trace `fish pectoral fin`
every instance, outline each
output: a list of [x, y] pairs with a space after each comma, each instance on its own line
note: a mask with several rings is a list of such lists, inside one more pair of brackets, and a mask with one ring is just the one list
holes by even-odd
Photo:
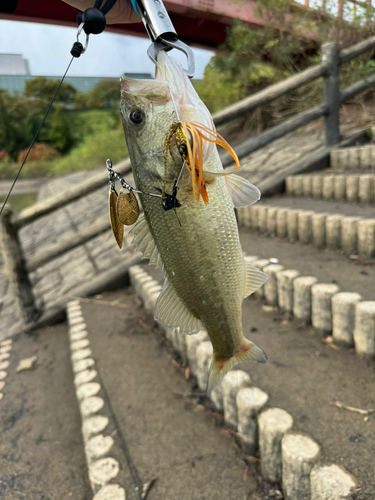
[[209, 396], [214, 388], [220, 383], [225, 375], [237, 364], [241, 362], [252, 361], [263, 363], [267, 362], [267, 356], [262, 349], [252, 342], [245, 338], [244, 337], [240, 352], [233, 356], [226, 359], [218, 358], [215, 353], [213, 359], [209, 375], [207, 389], [207, 395]]
[[162, 324], [163, 326], [171, 328], [180, 328], [180, 333], [185, 334], [194, 334], [199, 332], [203, 328], [200, 320], [193, 315], [178, 296], [174, 288], [166, 278], [163, 288], [157, 300], [154, 315], [155, 320]]
[[252, 266], [248, 263], [246, 263], [245, 280], [245, 289], [244, 298], [252, 294], [258, 289], [268, 280], [268, 276], [264, 272]]
[[137, 250], [141, 252], [145, 258], [149, 258], [149, 264], [154, 264], [158, 268], [163, 268], [163, 263], [157, 248], [153, 237], [151, 233], [147, 222], [144, 216], [141, 216], [129, 232], [130, 234], [135, 235], [131, 243], [136, 245]]
[[221, 177], [225, 177], [226, 186], [231, 197], [235, 208], [244, 207], [256, 203], [261, 198], [261, 194], [258, 188], [252, 184], [246, 179], [233, 173], [238, 171], [235, 166], [218, 173], [204, 172], [204, 178], [207, 183], [211, 182], [215, 179]]

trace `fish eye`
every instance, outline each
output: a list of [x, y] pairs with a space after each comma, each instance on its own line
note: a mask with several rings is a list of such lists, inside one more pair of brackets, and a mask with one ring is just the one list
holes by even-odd
[[144, 119], [144, 115], [142, 111], [138, 109], [134, 109], [130, 114], [130, 119], [132, 123], [136, 125], [140, 125], [143, 121]]

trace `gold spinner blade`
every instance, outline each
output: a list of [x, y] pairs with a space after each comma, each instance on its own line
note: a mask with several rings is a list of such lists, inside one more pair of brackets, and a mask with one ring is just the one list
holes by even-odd
[[123, 225], [119, 219], [117, 215], [117, 211], [116, 209], [118, 197], [115, 191], [110, 190], [109, 195], [109, 207], [110, 221], [113, 234], [120, 249], [122, 248], [123, 236], [124, 229]]
[[124, 193], [122, 188], [117, 199], [117, 214], [118, 218], [122, 224], [129, 226], [134, 224], [137, 220], [139, 215], [139, 206], [138, 201], [133, 192]]

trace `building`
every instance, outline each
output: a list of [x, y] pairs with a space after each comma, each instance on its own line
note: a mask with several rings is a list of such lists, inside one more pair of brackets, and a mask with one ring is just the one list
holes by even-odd
[[25, 75], [30, 75], [28, 60], [24, 59], [21, 54], [0, 54], [0, 75], [18, 75], [16, 76]]

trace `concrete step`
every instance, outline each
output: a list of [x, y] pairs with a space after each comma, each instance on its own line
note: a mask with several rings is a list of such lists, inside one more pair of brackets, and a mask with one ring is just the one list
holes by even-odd
[[314, 174], [290, 176], [286, 178], [286, 192], [287, 196], [302, 196], [310, 198], [341, 202], [365, 204], [371, 204], [375, 203], [375, 173], [349, 174], [343, 174], [335, 173], [330, 169]]
[[[220, 419], [201, 404], [202, 395], [184, 380], [184, 371], [175, 360], [176, 356], [150, 314], [146, 312], [133, 289], [129, 288], [118, 293], [105, 293], [99, 297], [70, 303], [68, 307], [73, 370], [75, 374], [75, 384], [83, 421], [83, 431], [91, 485], [96, 499], [125, 500], [140, 500], [144, 485], [155, 480], [147, 496], [148, 500], [192, 500], [242, 498], [264, 499], [255, 461], [247, 468], [243, 457], [224, 433], [220, 433]], [[106, 497], [112, 489], [114, 495]]]
[[251, 229], [270, 236], [276, 236], [305, 244], [312, 244], [318, 248], [327, 248], [341, 251], [347, 255], [358, 255], [363, 261], [372, 262], [375, 257], [375, 213], [373, 207], [364, 207], [337, 202], [319, 201], [310, 199], [282, 196], [264, 199], [261, 203], [236, 210], [239, 226]]
[[[259, 389], [268, 395], [268, 401], [260, 406], [262, 414], [258, 417], [261, 446], [265, 454], [261, 455], [261, 468], [267, 452], [262, 446], [265, 432], [272, 432], [272, 424], [264, 431], [262, 417], [270, 407], [286, 410], [293, 420], [291, 432], [310, 436], [320, 444], [320, 459], [314, 470], [314, 477], [309, 484], [316, 486], [315, 478], [321, 474], [320, 464], [333, 462], [346, 469], [345, 480], [352, 481], [347, 471], [355, 476], [363, 498], [372, 498], [375, 492], [371, 469], [375, 466], [372, 448], [375, 437], [374, 426], [374, 415], [370, 412], [362, 414], [339, 408], [340, 404], [360, 409], [371, 410], [375, 407], [375, 400], [372, 388], [375, 376], [372, 363], [348, 350], [323, 342], [321, 335], [273, 307], [264, 307], [264, 300], [255, 295], [245, 300], [243, 310], [243, 322], [245, 335], [264, 349], [268, 356], [268, 361], [264, 366], [250, 363], [239, 365], [240, 373], [244, 372], [250, 376], [251, 386]], [[166, 334], [183, 357], [187, 358], [191, 370], [197, 375], [199, 384], [203, 372], [207, 372], [210, 363], [203, 360], [207, 342], [203, 335], [185, 337], [167, 330]], [[137, 266], [131, 270], [131, 279], [148, 309], [152, 310], [158, 294], [155, 290], [156, 284], [162, 285], [161, 272], [150, 271], [153, 267]], [[238, 418], [238, 431], [243, 443], [247, 437], [241, 434], [242, 408], [232, 391], [239, 393], [243, 385], [231, 381], [232, 389], [228, 392], [227, 377], [232, 375], [228, 374], [221, 385], [224, 408], [224, 418], [233, 428], [233, 423], [229, 417], [228, 398], [232, 397], [232, 405], [236, 405]], [[305, 489], [298, 498], [319, 499], [325, 497], [315, 496]], [[273, 462], [279, 459], [280, 448], [273, 447]], [[332, 492], [332, 498], [340, 498], [345, 492]], [[213, 392], [212, 401], [219, 407], [217, 396]], [[343, 486], [344, 478], [336, 483], [336, 487]], [[289, 484], [282, 475], [284, 484]], [[237, 375], [243, 381], [244, 375]]]
[[[80, 418], [75, 396], [69, 356], [68, 330], [66, 325], [61, 324], [47, 329], [38, 329], [31, 334], [21, 334], [0, 343], [0, 382], [1, 386], [0, 401], [0, 497], [5, 500], [68, 499], [91, 500], [91, 493], [87, 473], [82, 439]], [[28, 359], [32, 365], [32, 357], [36, 357], [33, 368], [17, 372], [17, 367], [22, 360]]]

